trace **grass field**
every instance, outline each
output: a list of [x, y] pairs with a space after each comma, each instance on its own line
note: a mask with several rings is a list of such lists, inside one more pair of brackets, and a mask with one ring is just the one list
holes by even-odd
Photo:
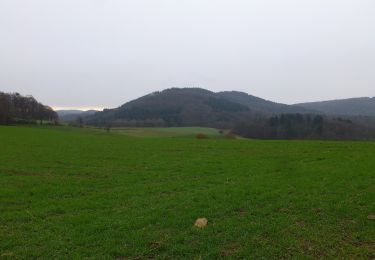
[[[375, 142], [268, 141], [180, 138], [137, 138], [121, 134], [85, 129], [62, 128], [0, 127], [0, 258], [21, 259], [27, 258], [64, 259], [96, 258], [101, 259], [142, 259], [146, 258], [181, 259], [251, 258], [255, 259], [294, 258], [342, 258], [375, 259], [375, 220], [370, 219], [375, 212]], [[207, 217], [208, 225], [201, 229], [192, 226], [198, 217]]]
[[198, 134], [203, 134], [211, 138], [222, 138], [226, 135], [224, 130], [221, 134], [219, 130], [211, 128], [195, 127], [171, 127], [167, 128], [112, 128], [111, 130], [112, 132], [134, 137], [194, 137]]

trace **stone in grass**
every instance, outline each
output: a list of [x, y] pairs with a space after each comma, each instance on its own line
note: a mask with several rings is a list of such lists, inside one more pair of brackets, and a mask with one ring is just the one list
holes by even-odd
[[205, 218], [198, 218], [195, 223], [194, 226], [199, 227], [197, 228], [202, 228], [206, 226], [208, 222], [209, 221]]
[[367, 219], [371, 220], [375, 220], [375, 214], [372, 214], [368, 215]]

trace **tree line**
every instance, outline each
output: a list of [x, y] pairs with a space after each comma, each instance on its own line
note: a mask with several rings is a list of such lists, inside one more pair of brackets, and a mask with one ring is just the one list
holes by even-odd
[[366, 125], [361, 122], [355, 117], [351, 118], [333, 117], [319, 115], [305, 114], [296, 114], [284, 114], [267, 117], [261, 117], [248, 121], [241, 121], [237, 123], [233, 131], [235, 133], [248, 138], [265, 139], [320, 139], [343, 140], [375, 140], [375, 124], [370, 124]]
[[47, 121], [57, 123], [58, 119], [57, 113], [51, 108], [37, 101], [34, 97], [30, 96], [23, 96], [18, 93], [8, 93], [0, 92], [0, 124], [23, 123], [36, 123], [39, 119], [40, 123]]

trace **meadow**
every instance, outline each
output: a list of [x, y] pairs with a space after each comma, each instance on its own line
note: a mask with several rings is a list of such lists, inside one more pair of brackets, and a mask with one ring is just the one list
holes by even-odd
[[133, 128], [130, 127], [126, 128], [112, 128], [110, 132], [122, 134], [129, 136], [136, 137], [194, 137], [198, 134], [202, 134], [210, 138], [222, 138], [229, 131], [224, 131], [220, 132], [220, 130], [212, 128], [196, 127], [149, 127], [150, 128], [141, 127]]
[[[340, 258], [375, 259], [375, 142], [285, 141], [267, 141], [217, 138], [215, 130], [207, 130], [211, 138], [200, 140], [194, 138], [194, 130], [180, 129], [176, 136], [176, 129], [158, 130], [164, 134], [151, 133], [141, 134], [136, 130], [112, 131], [59, 127], [28, 127], [0, 126], [0, 258], [19, 259], [31, 258], [54, 259], [78, 259], [83, 258], [106, 259], [201, 259], [233, 258], [237, 259], [314, 258]], [[194, 227], [194, 221], [200, 217], [208, 218], [208, 225], [203, 228]]]

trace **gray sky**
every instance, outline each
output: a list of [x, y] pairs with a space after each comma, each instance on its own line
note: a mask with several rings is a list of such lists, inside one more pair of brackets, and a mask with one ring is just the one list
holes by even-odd
[[216, 91], [225, 90], [238, 90], [275, 101], [287, 103], [362, 96], [375, 96], [375, 0], [160, 0], [0, 0], [0, 90], [34, 95], [38, 100], [55, 107], [114, 107], [150, 92], [171, 87], [201, 87]]

